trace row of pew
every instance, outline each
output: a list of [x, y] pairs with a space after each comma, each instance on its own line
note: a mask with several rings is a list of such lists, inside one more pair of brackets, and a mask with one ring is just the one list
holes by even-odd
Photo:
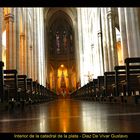
[[4, 64], [1, 60], [0, 63], [0, 104], [2, 105], [6, 105], [6, 107], [11, 108], [13, 108], [17, 105], [23, 107], [27, 104], [32, 104], [37, 103], [54, 100], [55, 99], [57, 99], [57, 95], [56, 94], [45, 87], [37, 82], [38, 81], [34, 81], [30, 78], [29, 78], [25, 75], [19, 75], [17, 70], [13, 69], [7, 70], [3, 70]]
[[126, 58], [125, 60], [125, 64], [122, 66], [115, 66], [113, 71], [107, 72], [105, 72], [103, 76], [98, 76], [97, 79], [92, 79], [94, 80], [90, 82], [85, 85], [72, 93], [70, 94], [71, 98], [76, 99], [88, 100], [92, 100], [100, 102], [125, 103], [133, 103], [138, 104], [140, 101], [140, 57], [135, 57], [131, 58]]

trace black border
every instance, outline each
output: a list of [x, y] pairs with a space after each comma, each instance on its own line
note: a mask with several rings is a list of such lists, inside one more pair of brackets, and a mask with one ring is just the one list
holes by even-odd
[[[125, 139], [139, 139], [140, 137], [140, 133], [112, 133], [114, 132], [110, 133], [85, 133], [87, 132], [79, 133], [31, 133], [33, 132], [29, 133], [24, 133], [18, 132], [20, 133], [15, 132], [17, 133], [0, 133], [0, 138], [3, 139], [25, 139], [23, 140], [27, 139], [47, 139], [51, 140], [60, 139], [60, 140], [67, 139], [71, 140], [75, 139], [73, 140], [93, 139], [120, 139], [124, 140]], [[56, 137], [54, 138], [40, 138], [41, 136], [42, 135], [56, 135]], [[111, 135], [107, 138], [107, 137], [105, 138], [104, 136], [104, 138], [99, 135]], [[29, 137], [25, 138], [27, 137], [19, 137], [17, 135], [21, 136], [25, 135], [26, 136], [26, 135]], [[85, 137], [85, 135], [87, 136], [91, 136], [89, 137]], [[121, 136], [119, 137], [116, 136]], [[61, 136], [63, 137], [60, 137]], [[66, 136], [68, 137], [65, 137]], [[124, 137], [121, 137], [122, 136]], [[126, 136], [128, 137], [125, 137]]]
[[[139, 7], [140, 5], [140, 1], [138, 0], [0, 0], [0, 7]], [[98, 134], [96, 135], [103, 134], [119, 134], [128, 135], [128, 139], [139, 139], [140, 137], [140, 133], [64, 133], [67, 134], [75, 134], [79, 135], [79, 137], [83, 134]], [[7, 139], [14, 139], [14, 134], [31, 134], [36, 135], [36, 134], [40, 135], [41, 134], [45, 134], [43, 133], [0, 133], [0, 138]], [[65, 134], [63, 133], [52, 133], [57, 135], [61, 134]], [[47, 134], [53, 134], [51, 133], [45, 133]], [[22, 139], [21, 137], [20, 139]], [[62, 139], [64, 139], [63, 137]], [[82, 139], [81, 137], [80, 139]]]
[[140, 5], [140, 1], [138, 0], [0, 0], [0, 7], [139, 7]]

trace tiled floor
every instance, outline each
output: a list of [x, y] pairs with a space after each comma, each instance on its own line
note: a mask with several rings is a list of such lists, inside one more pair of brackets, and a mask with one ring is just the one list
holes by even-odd
[[19, 108], [13, 111], [3, 112], [0, 113], [0, 132], [140, 132], [140, 105], [130, 105], [99, 103], [95, 102], [72, 100], [64, 99], [60, 99], [58, 100], [46, 103], [38, 104], [30, 106], [26, 106], [26, 107], [22, 112]]

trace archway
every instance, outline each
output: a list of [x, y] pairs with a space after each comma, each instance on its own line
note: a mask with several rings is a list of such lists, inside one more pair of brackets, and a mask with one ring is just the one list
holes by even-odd
[[[73, 26], [72, 21], [69, 15], [63, 10], [58, 9], [57, 11], [55, 8], [55, 12], [51, 9], [50, 9], [48, 17], [49, 17], [48, 21], [46, 21], [47, 27], [47, 31], [46, 35], [47, 39], [46, 43], [47, 49], [46, 48], [47, 56], [47, 75], [49, 75], [49, 79], [46, 81], [49, 81], [49, 84], [52, 85], [52, 79], [55, 89], [50, 86], [50, 89], [54, 91], [55, 90], [57, 94], [61, 94], [66, 95], [68, 94], [76, 88], [75, 84], [77, 79], [76, 77], [74, 82], [72, 79], [72, 77], [77, 76], [76, 68], [73, 67], [76, 67], [75, 47], [75, 44]], [[73, 69], [75, 73], [73, 75], [72, 73], [72, 69]], [[52, 66], [53, 66], [53, 74], [52, 72], [52, 68], [49, 67]], [[53, 75], [53, 79], [52, 77]]]

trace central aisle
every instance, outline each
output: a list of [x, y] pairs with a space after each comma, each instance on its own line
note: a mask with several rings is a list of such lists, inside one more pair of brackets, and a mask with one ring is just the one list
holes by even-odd
[[71, 100], [65, 99], [60, 99], [58, 100], [46, 103], [39, 104], [28, 106], [22, 111], [18, 109], [16, 109], [13, 111], [6, 112], [2, 112], [0, 116], [0, 132], [140, 132], [140, 109], [139, 111], [140, 106], [138, 105], [130, 105], [108, 104], [104, 104], [86, 101]]

